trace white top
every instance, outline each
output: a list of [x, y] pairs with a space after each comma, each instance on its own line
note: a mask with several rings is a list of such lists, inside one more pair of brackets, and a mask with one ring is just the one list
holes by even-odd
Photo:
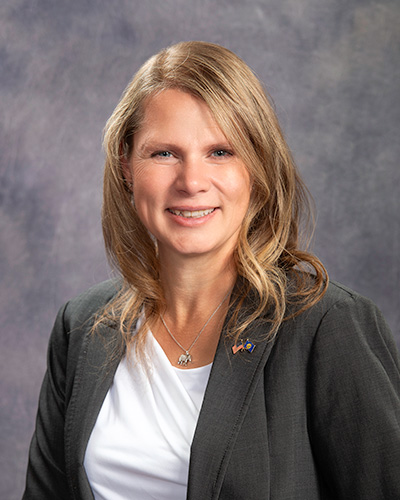
[[96, 500], [118, 500], [137, 499], [178, 500], [186, 498], [190, 451], [194, 433], [212, 365], [191, 369], [180, 369], [172, 366], [163, 350], [150, 332], [146, 342], [146, 352], [149, 358], [148, 368], [135, 362], [134, 354], [129, 358], [123, 358], [118, 367], [112, 384], [103, 403], [87, 446], [84, 462], [85, 469]]

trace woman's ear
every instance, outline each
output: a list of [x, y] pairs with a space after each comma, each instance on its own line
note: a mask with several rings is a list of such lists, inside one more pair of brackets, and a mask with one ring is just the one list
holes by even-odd
[[122, 173], [125, 180], [125, 182], [131, 192], [132, 189], [133, 182], [132, 175], [132, 171], [129, 159], [128, 158], [127, 152], [124, 147], [122, 143], [120, 146], [120, 158]]
[[132, 173], [130, 163], [126, 158], [127, 157], [123, 156], [121, 158], [121, 165], [123, 176], [127, 185], [130, 187], [132, 186]]

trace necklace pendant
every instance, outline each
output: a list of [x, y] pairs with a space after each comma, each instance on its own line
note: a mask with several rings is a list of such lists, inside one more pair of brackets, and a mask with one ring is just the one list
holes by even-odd
[[187, 350], [185, 354], [181, 354], [178, 361], [178, 364], [183, 366], [187, 366], [188, 363], [192, 361], [191, 355], [190, 355], [188, 351]]

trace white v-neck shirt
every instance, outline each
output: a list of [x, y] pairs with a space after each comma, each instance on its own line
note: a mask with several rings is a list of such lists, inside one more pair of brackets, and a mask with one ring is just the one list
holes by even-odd
[[84, 462], [85, 469], [96, 500], [118, 500], [137, 499], [178, 500], [186, 498], [190, 454], [190, 449], [212, 364], [192, 369], [180, 369], [172, 366], [163, 350], [149, 331], [146, 342], [146, 350], [149, 360], [147, 368], [135, 361], [134, 355], [128, 358], [124, 357], [118, 367], [112, 384], [103, 403], [87, 446]]

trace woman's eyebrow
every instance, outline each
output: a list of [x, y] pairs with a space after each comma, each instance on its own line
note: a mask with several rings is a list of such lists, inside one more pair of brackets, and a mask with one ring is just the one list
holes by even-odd
[[164, 150], [175, 150], [179, 149], [177, 146], [171, 143], [160, 142], [156, 141], [145, 141], [138, 149], [138, 153], [149, 152], [147, 151]]
[[[139, 154], [141, 153], [158, 150], [174, 151], [181, 152], [183, 148], [174, 143], [169, 142], [155, 141], [151, 140], [149, 141], [145, 141], [137, 150]], [[207, 144], [203, 147], [204, 151], [219, 150], [226, 149], [231, 150], [233, 149], [230, 143], [226, 141], [222, 141], [224, 142], [219, 142]]]

